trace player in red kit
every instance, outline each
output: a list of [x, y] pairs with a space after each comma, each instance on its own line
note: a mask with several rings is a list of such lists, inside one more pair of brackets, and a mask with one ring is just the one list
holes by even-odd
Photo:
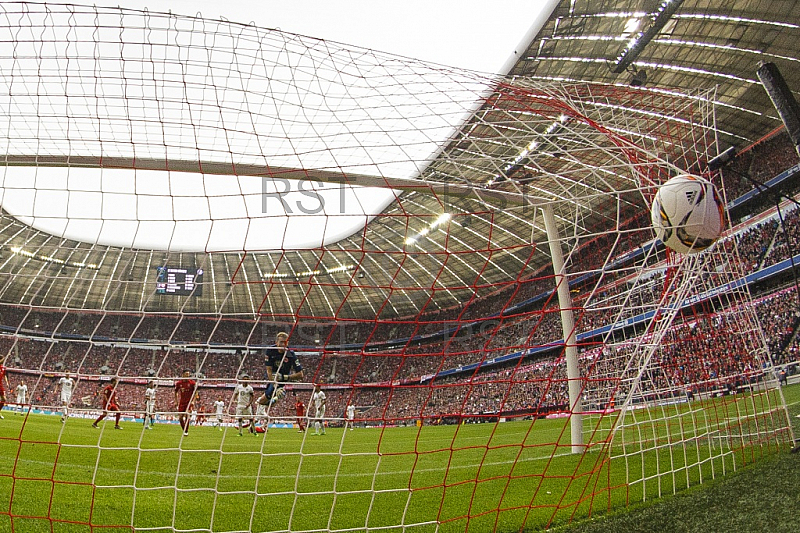
[[296, 393], [294, 393], [295, 398], [296, 402], [295, 404], [296, 414], [296, 420], [299, 428], [298, 432], [305, 432], [305, 406], [301, 399], [297, 397]]
[[192, 372], [189, 370], [185, 370], [182, 379], [175, 381], [175, 401], [179, 415], [179, 421], [185, 436], [188, 435], [189, 419], [189, 407], [194, 398], [197, 385], [196, 381], [190, 378]]
[[5, 358], [0, 364], [0, 419], [4, 418], [2, 415], [2, 410], [7, 400], [6, 397], [6, 386], [10, 391], [10, 384], [6, 375]]
[[92, 427], [99, 428], [98, 423], [106, 417], [109, 412], [115, 412], [115, 429], [122, 429], [119, 424], [121, 415], [116, 397], [116, 388], [118, 384], [118, 378], [113, 378], [111, 382], [103, 388], [101, 392], [104, 412], [93, 422]]

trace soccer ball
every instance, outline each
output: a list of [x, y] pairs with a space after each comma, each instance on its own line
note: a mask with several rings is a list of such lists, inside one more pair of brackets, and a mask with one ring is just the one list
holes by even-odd
[[692, 254], [705, 250], [718, 239], [724, 227], [724, 207], [722, 201], [713, 184], [704, 178], [690, 175], [679, 175], [662, 184], [654, 197], [651, 210], [651, 220], [658, 238], [667, 246], [676, 252]]

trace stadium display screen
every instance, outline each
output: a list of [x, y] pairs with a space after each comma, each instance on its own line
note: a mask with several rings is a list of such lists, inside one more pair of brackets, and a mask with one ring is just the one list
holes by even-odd
[[198, 296], [202, 295], [202, 287], [203, 269], [199, 269], [191, 267], [162, 266], [157, 268], [156, 290], [156, 294], [182, 295], [187, 295]]

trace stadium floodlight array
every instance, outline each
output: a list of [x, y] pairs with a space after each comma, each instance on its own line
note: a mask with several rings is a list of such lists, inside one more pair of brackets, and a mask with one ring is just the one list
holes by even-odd
[[[727, 237], [699, 255], [665, 252], [650, 227], [650, 202], [658, 186], [678, 173], [700, 173], [720, 187], [719, 176], [704, 167], [716, 153], [713, 94], [491, 76], [225, 21], [125, 9], [49, 4], [5, 3], [0, 8], [0, 90], [2, 241], [0, 264], [0, 349], [12, 388], [25, 381], [29, 394], [16, 406], [11, 390], [0, 432], [0, 530], [141, 531], [502, 531], [545, 528], [694, 486], [791, 445], [793, 433], [735, 241]], [[263, 349], [285, 330], [305, 372], [258, 416], [267, 432], [238, 437], [232, 393], [239, 377], [251, 375], [258, 394], [266, 388]], [[186, 367], [198, 377], [197, 419], [207, 421], [184, 434], [176, 425], [173, 386]], [[115, 375], [123, 431], [91, 423], [101, 408], [97, 392]], [[313, 383], [321, 383], [328, 400], [322, 435], [314, 435]], [[151, 430], [141, 422], [148, 382], [157, 386], [158, 421]], [[59, 380], [66, 370], [77, 380], [63, 424]], [[309, 429], [298, 431], [295, 401], [307, 404]], [[211, 404], [224, 403], [219, 427]]]

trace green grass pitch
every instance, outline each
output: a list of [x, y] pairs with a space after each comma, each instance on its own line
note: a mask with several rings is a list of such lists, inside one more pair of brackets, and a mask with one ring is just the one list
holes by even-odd
[[[323, 437], [275, 427], [265, 435], [239, 437], [235, 428], [193, 427], [185, 438], [176, 425], [162, 424], [147, 432], [133, 422], [124, 423], [124, 431], [114, 431], [112, 420], [96, 431], [88, 419], [72, 418], [63, 426], [57, 417], [41, 415], [20, 416], [4, 411], [5, 419], [0, 421], [0, 530], [20, 533], [73, 533], [139, 531], [211, 531], [215, 532], [348, 530], [353, 531], [518, 531], [521, 525], [532, 531], [619, 509], [628, 504], [668, 494], [728, 470], [741, 454], [714, 457], [710, 449], [711, 441], [699, 439], [696, 446], [665, 447], [640, 453], [635, 461], [645, 478], [668, 469], [678, 472], [673, 476], [658, 476], [658, 481], [626, 484], [626, 465], [609, 463], [609, 451], [600, 445], [583, 455], [571, 455], [565, 419], [440, 426], [354, 430], [329, 428]], [[687, 406], [675, 407], [675, 416], [697, 421]], [[660, 441], [670, 430], [666, 424], [655, 441]], [[605, 438], [603, 430], [595, 438]]]

